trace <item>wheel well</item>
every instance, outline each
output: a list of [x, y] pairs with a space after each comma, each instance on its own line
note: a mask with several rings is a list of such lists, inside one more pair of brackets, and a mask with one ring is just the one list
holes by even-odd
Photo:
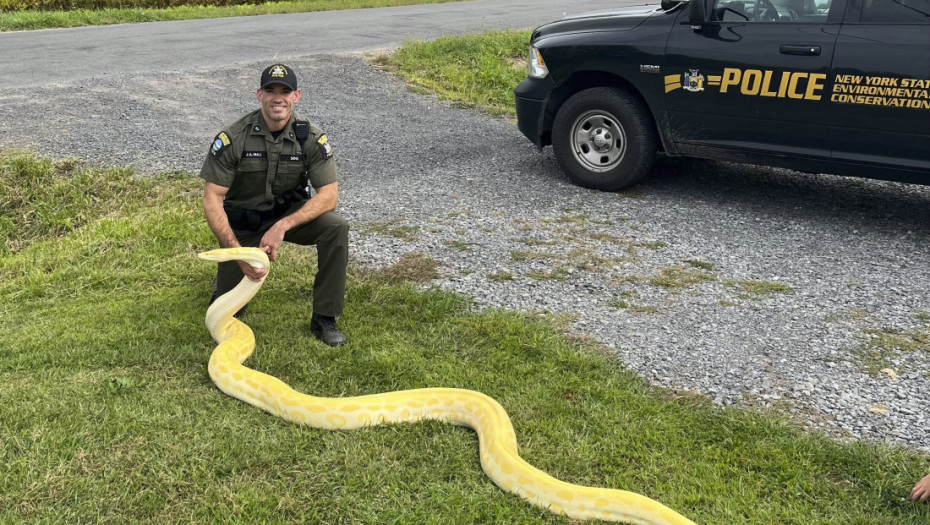
[[[542, 145], [551, 145], [551, 135], [552, 125], [557, 111], [568, 98], [582, 90], [598, 87], [617, 87], [636, 97], [651, 113], [651, 109], [637, 88], [632, 84], [622, 77], [610, 73], [595, 71], [585, 71], [576, 73], [559, 85], [551, 92], [544, 115]], [[654, 114], [652, 115], [657, 137], [661, 137]], [[657, 143], [661, 146], [662, 142], [660, 139]]]

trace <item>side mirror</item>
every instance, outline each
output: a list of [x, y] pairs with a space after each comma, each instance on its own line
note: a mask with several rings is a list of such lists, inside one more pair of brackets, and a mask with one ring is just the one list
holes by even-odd
[[690, 0], [689, 5], [689, 20], [694, 31], [700, 31], [707, 20], [706, 0]]

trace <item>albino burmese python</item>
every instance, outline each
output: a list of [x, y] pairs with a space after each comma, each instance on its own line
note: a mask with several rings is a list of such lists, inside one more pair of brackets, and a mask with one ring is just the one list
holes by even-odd
[[[206, 325], [218, 345], [211, 355], [208, 368], [210, 376], [219, 389], [225, 393], [287, 420], [321, 429], [344, 430], [385, 423], [397, 423], [433, 419], [472, 428], [478, 433], [481, 467], [498, 486], [535, 504], [575, 519], [598, 519], [648, 525], [695, 525], [692, 521], [656, 501], [628, 491], [580, 486], [558, 480], [528, 464], [518, 454], [515, 432], [506, 411], [493, 399], [476, 391], [446, 388], [428, 388], [344, 398], [322, 398], [298, 393], [279, 379], [242, 366], [254, 349], [254, 334], [248, 326], [234, 318], [233, 314], [256, 294], [263, 283], [244, 278], [235, 288], [217, 299], [206, 311]], [[268, 258], [262, 250], [255, 248], [215, 249], [198, 255], [201, 259], [211, 261], [245, 261], [257, 268], [268, 268]]]

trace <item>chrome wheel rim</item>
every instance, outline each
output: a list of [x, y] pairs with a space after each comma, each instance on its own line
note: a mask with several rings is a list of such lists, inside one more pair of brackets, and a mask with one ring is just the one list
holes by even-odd
[[592, 110], [584, 113], [577, 118], [571, 128], [571, 146], [574, 157], [584, 168], [592, 172], [600, 173], [609, 171], [618, 166], [625, 156], [627, 142], [625, 131], [619, 121], [610, 114], [601, 110]]

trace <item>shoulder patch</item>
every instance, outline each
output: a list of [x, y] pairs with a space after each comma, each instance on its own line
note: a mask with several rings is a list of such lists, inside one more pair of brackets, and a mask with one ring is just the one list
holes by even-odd
[[231, 142], [228, 136], [225, 132], [220, 132], [214, 140], [210, 150], [212, 155], [216, 156], [224, 150]]
[[333, 156], [333, 152], [332, 148], [328, 141], [327, 136], [323, 133], [317, 141], [317, 143], [320, 148], [324, 158], [327, 159]]

